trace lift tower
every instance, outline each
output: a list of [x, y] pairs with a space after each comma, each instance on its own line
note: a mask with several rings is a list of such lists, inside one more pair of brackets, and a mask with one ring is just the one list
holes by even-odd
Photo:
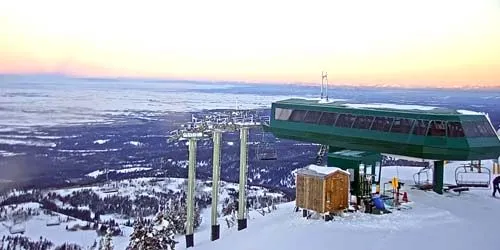
[[187, 138], [189, 142], [188, 152], [189, 156], [188, 157], [189, 160], [188, 165], [188, 176], [187, 209], [187, 213], [186, 236], [185, 234], [187, 248], [194, 246], [194, 201], [195, 195], [196, 161], [196, 145], [198, 140], [206, 136], [201, 132], [184, 132], [182, 135], [183, 138]]
[[[214, 145], [213, 151], [212, 196], [211, 225], [211, 240], [213, 241], [218, 239], [220, 235], [220, 226], [217, 219], [218, 215], [217, 211], [220, 180], [220, 162], [222, 133], [229, 132], [240, 131], [240, 172], [239, 195], [238, 218], [238, 231], [247, 228], [246, 207], [246, 187], [248, 163], [248, 142], [247, 144], [249, 129], [252, 128], [261, 127], [261, 122], [262, 118], [257, 119], [253, 116], [247, 116], [245, 111], [245, 115], [240, 117], [233, 117], [229, 119], [204, 120], [199, 120], [193, 116], [187, 130], [178, 130], [172, 133], [168, 141], [172, 141], [180, 139], [188, 139], [189, 143], [188, 187], [187, 202], [187, 212], [186, 245], [187, 248], [194, 246], [194, 211], [196, 152], [196, 144], [197, 140], [209, 137], [212, 137]], [[269, 123], [269, 116], [265, 121]]]

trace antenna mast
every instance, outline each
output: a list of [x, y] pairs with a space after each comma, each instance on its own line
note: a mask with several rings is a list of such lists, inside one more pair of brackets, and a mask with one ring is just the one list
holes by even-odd
[[322, 76], [321, 89], [321, 99], [323, 99], [323, 85], [325, 85], [325, 93], [326, 101], [328, 101], [328, 83], [327, 72], [322, 72]]
[[320, 100], [324, 99], [323, 98], [323, 77], [324, 73], [322, 70], [322, 76], [321, 87], [321, 91]]

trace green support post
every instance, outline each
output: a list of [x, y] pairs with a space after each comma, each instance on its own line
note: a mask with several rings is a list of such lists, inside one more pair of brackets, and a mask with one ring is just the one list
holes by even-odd
[[196, 157], [196, 138], [189, 138], [189, 151], [188, 174], [188, 178], [187, 209], [187, 214], [186, 233], [185, 238], [186, 236], [186, 248], [193, 247], [194, 245], [194, 207], [195, 185], [195, 179]]
[[376, 183], [377, 180], [375, 180], [375, 175], [376, 177], [377, 173], [375, 173], [376, 166], [375, 168], [376, 163], [375, 162], [371, 164], [372, 168], [372, 184]]
[[439, 194], [443, 194], [443, 190], [444, 184], [443, 185], [444, 173], [444, 161], [436, 161], [434, 162], [433, 179], [433, 191]]
[[248, 149], [247, 141], [248, 137], [248, 128], [243, 126], [240, 130], [240, 169], [239, 188], [238, 211], [238, 231], [247, 228], [246, 207], [246, 193], [245, 195], [246, 187], [247, 173], [248, 163], [247, 159]]
[[219, 186], [220, 174], [220, 152], [221, 136], [222, 132], [217, 130], [213, 132], [213, 166], [212, 189], [212, 196], [211, 219], [211, 240], [213, 241], [219, 239], [220, 233], [220, 226], [217, 221], [218, 217], [217, 215], [218, 201]]
[[354, 190], [353, 190], [355, 195], [358, 196], [360, 196], [361, 192], [360, 187], [360, 169], [359, 162], [355, 162], [352, 167], [354, 170]]

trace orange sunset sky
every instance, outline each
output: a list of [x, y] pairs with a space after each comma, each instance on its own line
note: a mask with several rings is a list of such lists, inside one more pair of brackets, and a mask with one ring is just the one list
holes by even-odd
[[445, 87], [471, 86], [500, 87], [500, 0], [435, 0], [325, 1], [309, 0], [193, 1], [59, 0], [0, 0], [0, 73], [58, 73], [83, 76], [136, 77], [247, 81], [254, 82], [319, 82], [321, 71], [328, 71], [330, 83], [361, 85], [388, 85], [406, 87], [422, 86]]

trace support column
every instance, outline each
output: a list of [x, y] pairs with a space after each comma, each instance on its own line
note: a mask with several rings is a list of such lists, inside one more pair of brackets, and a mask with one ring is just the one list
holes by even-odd
[[493, 179], [496, 175], [500, 175], [500, 170], [499, 159], [494, 159], [493, 162]]
[[380, 161], [378, 162], [376, 162], [376, 166], [378, 166], [378, 175], [376, 183], [377, 183], [376, 189], [376, 193], [380, 193], [381, 183], [382, 164], [382, 162]]
[[248, 128], [242, 127], [240, 130], [240, 166], [239, 189], [238, 212], [238, 230], [245, 229], [247, 227], [246, 208], [246, 197], [245, 190], [246, 192], [247, 170], [247, 158], [248, 148], [247, 144], [248, 134]]
[[353, 190], [355, 195], [359, 198], [360, 194], [361, 196], [360, 183], [360, 169], [359, 162], [355, 162], [352, 166], [351, 168], [354, 169], [354, 186]]
[[196, 138], [189, 138], [189, 154], [188, 177], [188, 182], [187, 205], [187, 213], [186, 238], [186, 248], [193, 247], [194, 245], [194, 202], [195, 180], [196, 154]]
[[218, 201], [220, 173], [220, 149], [221, 135], [221, 131], [214, 131], [213, 142], [214, 143], [213, 147], [213, 164], [212, 187], [212, 196], [211, 219], [211, 241], [214, 241], [220, 238], [220, 226], [217, 221]]
[[372, 179], [371, 177], [372, 184], [375, 184], [376, 182], [376, 178], [375, 178], [377, 174], [376, 171], [376, 163], [372, 163], [371, 167]]
[[444, 161], [436, 161], [434, 162], [433, 179], [433, 191], [439, 194], [443, 194], [443, 190], [444, 168]]

